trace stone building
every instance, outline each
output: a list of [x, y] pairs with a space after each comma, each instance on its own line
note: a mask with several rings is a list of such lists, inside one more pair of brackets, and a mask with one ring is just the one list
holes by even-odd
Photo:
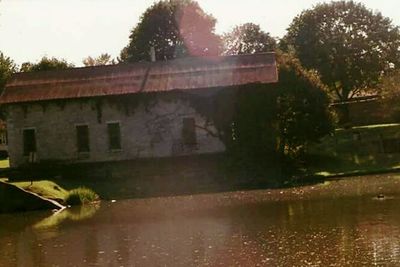
[[203, 110], [209, 108], [208, 112], [217, 112], [212, 105], [208, 105], [222, 89], [233, 89], [243, 84], [277, 82], [276, 56], [272, 53], [263, 54], [206, 58], [185, 58], [162, 62], [149, 62], [69, 69], [65, 70], [15, 74], [8, 83], [0, 99], [1, 104], [5, 106], [7, 117], [8, 140], [10, 163], [12, 167], [17, 167], [29, 162], [46, 162], [59, 161], [68, 163], [87, 162], [103, 162], [132, 160], [140, 158], [164, 158], [219, 153], [225, 151], [225, 146], [218, 136], [218, 130], [214, 122], [196, 107], [196, 102], [203, 101]]

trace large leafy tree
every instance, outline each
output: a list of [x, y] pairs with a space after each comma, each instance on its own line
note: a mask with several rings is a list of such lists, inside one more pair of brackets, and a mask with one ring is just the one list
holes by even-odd
[[104, 53], [97, 57], [93, 57], [89, 56], [87, 58], [83, 59], [82, 63], [86, 66], [96, 66], [107, 65], [111, 65], [116, 64], [115, 60], [111, 58], [111, 55], [107, 53]]
[[383, 116], [387, 116], [391, 120], [400, 121], [400, 108], [398, 104], [400, 101], [400, 68], [381, 78], [382, 80], [379, 86], [379, 90], [382, 96], [381, 103], [382, 110], [381, 111]]
[[153, 46], [155, 52], [156, 60], [165, 60], [188, 55], [196, 56], [213, 55], [219, 54], [220, 46], [220, 38], [214, 33], [216, 20], [210, 15], [204, 12], [196, 1], [189, 0], [164, 0], [156, 3], [145, 11], [136, 27], [132, 30], [129, 43], [121, 52], [121, 60], [131, 62], [150, 60], [149, 52]]
[[6, 83], [11, 74], [17, 71], [16, 65], [13, 61], [13, 60], [6, 56], [1, 52], [0, 53], [0, 93], [2, 92]]
[[26, 62], [21, 65], [20, 71], [23, 72], [31, 72], [42, 71], [55, 70], [66, 69], [74, 67], [74, 65], [70, 63], [69, 64], [66, 60], [62, 59], [43, 57], [40, 61], [36, 63]]
[[256, 24], [251, 23], [247, 23], [235, 27], [232, 31], [223, 35], [223, 45], [224, 43], [223, 53], [227, 55], [249, 54], [267, 52], [274, 51], [276, 48], [276, 40], [270, 36], [270, 34], [261, 30], [260, 26]]
[[[11, 75], [17, 71], [17, 69], [16, 65], [13, 60], [6, 56], [1, 52], [0, 53], [0, 94], [2, 93], [7, 82], [7, 81], [11, 76]], [[6, 119], [2, 108], [0, 106], [0, 119], [2, 120]]]
[[240, 157], [245, 164], [249, 164], [255, 167], [280, 165], [289, 170], [288, 162], [299, 162], [308, 143], [316, 142], [322, 137], [331, 132], [333, 128], [333, 119], [328, 107], [329, 102], [325, 87], [315, 72], [305, 70], [297, 59], [290, 55], [278, 53], [279, 82], [265, 85], [250, 85], [243, 87], [239, 91], [234, 114], [231, 124], [233, 129], [232, 140], [228, 147], [233, 154]]
[[293, 20], [286, 35], [281, 42], [283, 49], [294, 52], [305, 68], [317, 70], [321, 76], [322, 80], [330, 89], [339, 100], [344, 101], [374, 88], [383, 74], [393, 68], [398, 68], [400, 63], [400, 37], [399, 28], [393, 25], [390, 19], [368, 9], [364, 5], [350, 1], [339, 1], [328, 3], [318, 4], [313, 9], [305, 10]]

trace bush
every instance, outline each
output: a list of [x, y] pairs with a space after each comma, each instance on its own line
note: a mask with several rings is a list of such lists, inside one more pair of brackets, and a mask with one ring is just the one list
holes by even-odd
[[99, 196], [92, 190], [84, 187], [79, 187], [79, 188], [71, 190], [69, 192], [65, 198], [65, 204], [70, 205], [80, 205], [90, 203], [99, 200]]
[[256, 85], [244, 86], [239, 92], [237, 103], [237, 109], [234, 118], [235, 143], [245, 149], [251, 149], [251, 153], [256, 152], [258, 159], [263, 154], [268, 154], [272, 150], [273, 154], [279, 153], [291, 156], [297, 153], [309, 142], [314, 142], [331, 132], [334, 128], [332, 115], [328, 108], [329, 101], [323, 86], [315, 73], [304, 70], [296, 59], [288, 55], [278, 55], [279, 75], [279, 82], [265, 85]]
[[241, 87], [238, 92], [232, 125], [232, 141], [228, 149], [235, 158], [239, 158], [244, 168], [250, 168], [259, 176], [265, 173], [265, 169], [273, 168], [282, 169], [282, 176], [291, 176], [293, 171], [301, 168], [306, 146], [309, 143], [316, 142], [334, 129], [333, 117], [329, 110], [329, 100], [324, 87], [316, 73], [303, 69], [298, 60], [289, 55], [278, 54], [279, 82], [268, 84], [253, 84]]

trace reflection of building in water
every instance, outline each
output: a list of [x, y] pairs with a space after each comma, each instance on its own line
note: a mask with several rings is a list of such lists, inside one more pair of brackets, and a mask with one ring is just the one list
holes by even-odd
[[[360, 198], [336, 198], [329, 200], [258, 202], [253, 199], [255, 192], [238, 192], [233, 194], [240, 199], [229, 198], [230, 193], [219, 195], [206, 195], [121, 201], [114, 203], [104, 203], [93, 217], [80, 221], [71, 221], [71, 217], [48, 229], [42, 227], [31, 229], [15, 234], [15, 241], [1, 238], [0, 226], [0, 248], [8, 242], [13, 242], [14, 248], [7, 248], [0, 250], [0, 266], [13, 252], [21, 266], [169, 266], [369, 266], [374, 264], [378, 266], [400, 266], [399, 226], [400, 214], [396, 201], [377, 201]], [[242, 195], [252, 197], [245, 204]], [[49, 225], [47, 221], [38, 225]]]
[[[39, 241], [42, 245], [39, 255], [32, 253], [31, 256], [37, 257], [33, 262], [40, 263], [38, 266], [154, 266], [200, 266], [207, 262], [219, 261], [220, 257], [220, 250], [232, 235], [230, 228], [231, 222], [223, 218], [219, 219], [197, 216], [193, 218], [175, 217], [152, 218], [153, 213], [148, 213], [149, 217], [141, 218], [142, 213], [135, 209], [116, 213], [112, 208], [108, 214], [103, 214], [99, 221], [95, 222], [85, 221], [79, 222], [75, 225], [62, 224], [62, 229], [57, 238], [53, 237]], [[37, 236], [46, 236], [41, 233], [44, 229], [35, 231]], [[27, 252], [34, 252], [27, 248]]]

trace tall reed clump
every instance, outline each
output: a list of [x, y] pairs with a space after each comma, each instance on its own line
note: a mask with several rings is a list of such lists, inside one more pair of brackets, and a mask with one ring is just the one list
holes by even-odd
[[79, 205], [91, 203], [96, 201], [99, 200], [99, 196], [92, 190], [84, 187], [80, 187], [69, 191], [64, 200], [65, 204], [68, 205]]

